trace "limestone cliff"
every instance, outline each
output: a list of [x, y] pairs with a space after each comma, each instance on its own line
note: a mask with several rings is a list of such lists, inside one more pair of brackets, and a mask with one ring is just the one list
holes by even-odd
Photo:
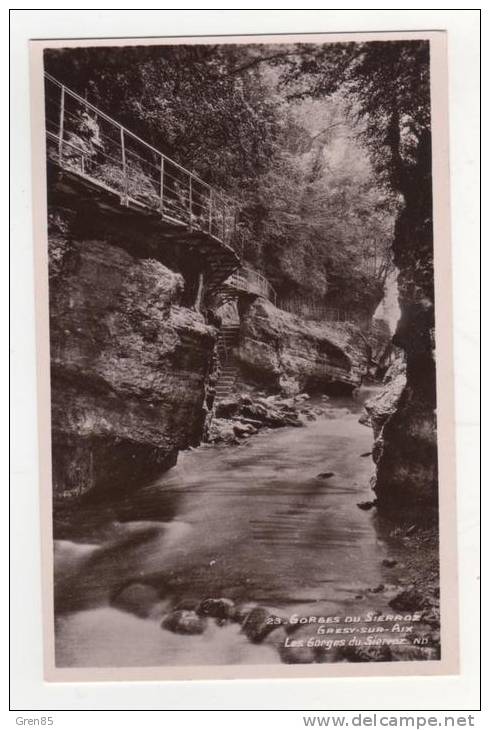
[[206, 384], [212, 364], [216, 335], [215, 328], [206, 324], [200, 313], [182, 306], [183, 277], [155, 259], [136, 257], [123, 248], [103, 240], [80, 240], [58, 219], [52, 220], [50, 235], [50, 312], [51, 318], [53, 487], [55, 499], [82, 495], [95, 489], [124, 489], [141, 484], [175, 463], [178, 450], [199, 443], [206, 418]]
[[240, 319], [240, 346], [237, 354], [244, 378], [290, 395], [303, 391], [349, 391], [360, 385], [362, 376], [367, 370], [368, 358], [365, 340], [356, 325], [307, 322], [293, 315], [276, 308], [266, 300], [260, 298], [241, 306]]
[[400, 397], [395, 411], [385, 423], [379, 450], [375, 455], [377, 470], [375, 489], [378, 499], [378, 507], [382, 510], [414, 510], [420, 515], [436, 514], [438, 499], [435, 345], [433, 245], [430, 134], [422, 135], [417, 152], [417, 163], [403, 181], [404, 207], [396, 222], [393, 248], [395, 265], [398, 269], [398, 292], [401, 316], [393, 342], [404, 351], [406, 360], [406, 385]]

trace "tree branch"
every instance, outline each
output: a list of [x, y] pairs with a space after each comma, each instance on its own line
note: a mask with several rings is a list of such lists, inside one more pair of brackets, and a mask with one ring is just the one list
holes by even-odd
[[223, 76], [229, 76], [241, 73], [248, 70], [253, 67], [262, 63], [267, 62], [281, 58], [289, 56], [297, 55], [297, 50], [293, 51], [285, 51], [268, 56], [259, 56], [249, 61], [241, 66], [234, 68]]

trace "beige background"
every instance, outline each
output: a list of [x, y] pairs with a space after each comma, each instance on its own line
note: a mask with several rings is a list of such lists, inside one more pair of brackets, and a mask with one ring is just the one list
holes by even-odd
[[[381, 672], [385, 674], [456, 672], [457, 668], [457, 594], [455, 578], [456, 551], [455, 526], [454, 453], [452, 428], [451, 331], [449, 240], [449, 221], [448, 154], [444, 33], [421, 33], [410, 37], [430, 37], [432, 46], [433, 113], [435, 216], [437, 344], [438, 356], [438, 395], [440, 426], [441, 540], [442, 562], [443, 662], [402, 663], [379, 665], [332, 665], [313, 667], [299, 667], [255, 668], [245, 667], [174, 670], [124, 670], [123, 677], [154, 679], [164, 676], [183, 677], [211, 676], [265, 676], [266, 669], [274, 676], [306, 676], [325, 675], [329, 670], [337, 675], [370, 675]], [[49, 424], [47, 420], [49, 400], [47, 375], [46, 286], [44, 179], [42, 113], [39, 59], [41, 44], [36, 42], [33, 46], [33, 117], [34, 161], [36, 192], [35, 224], [36, 236], [37, 292], [36, 296], [38, 324], [40, 403], [40, 449], [45, 577], [45, 624], [48, 648], [51, 640], [51, 564], [50, 506], [49, 449]], [[84, 678], [116, 678], [110, 670], [88, 670]], [[64, 671], [64, 679], [81, 678], [81, 670]], [[52, 679], [52, 654], [49, 650], [46, 654], [46, 667]], [[317, 38], [309, 36], [308, 41], [340, 40], [336, 37]], [[409, 37], [405, 33], [391, 37]], [[262, 38], [270, 43], [273, 38]], [[293, 43], [297, 38], [289, 38]]]

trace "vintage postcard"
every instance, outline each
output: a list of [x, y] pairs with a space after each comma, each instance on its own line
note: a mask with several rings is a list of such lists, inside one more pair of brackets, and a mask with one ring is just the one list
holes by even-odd
[[452, 674], [459, 672], [453, 427], [446, 38], [443, 32], [31, 41], [31, 73], [44, 591], [45, 677], [51, 681]]

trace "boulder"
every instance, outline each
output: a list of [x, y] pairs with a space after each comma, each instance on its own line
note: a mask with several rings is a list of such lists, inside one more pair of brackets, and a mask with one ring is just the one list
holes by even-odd
[[401, 645], [395, 645], [391, 647], [392, 661], [428, 661], [440, 659], [440, 652], [438, 647], [434, 646], [422, 646], [410, 644], [405, 644]]
[[149, 616], [153, 608], [159, 602], [159, 595], [157, 590], [149, 585], [141, 583], [134, 583], [125, 587], [113, 596], [111, 603], [115, 608], [132, 613], [143, 618]]
[[219, 619], [229, 619], [232, 617], [234, 610], [234, 604], [232, 600], [225, 598], [216, 598], [218, 599], [209, 598], [204, 600], [198, 605], [197, 613], [202, 616], [207, 616]]
[[412, 612], [421, 610], [428, 606], [428, 601], [416, 588], [410, 588], [400, 592], [389, 602], [389, 606], [399, 611], [403, 611]]
[[178, 634], [197, 635], [201, 634], [206, 630], [207, 623], [206, 619], [200, 616], [193, 610], [176, 610], [166, 615], [160, 624], [161, 628]]
[[231, 613], [230, 618], [237, 623], [242, 624], [244, 623], [250, 613], [257, 607], [257, 603], [245, 603], [243, 604], [239, 604], [234, 607]]
[[258, 429], [250, 424], [239, 422], [241, 421], [235, 421], [233, 424], [233, 431], [237, 437], [247, 437], [250, 435], [257, 433]]
[[373, 501], [365, 501], [357, 503], [356, 504], [357, 507], [362, 510], [367, 511], [371, 509], [375, 506], [376, 506], [376, 500], [371, 500]]
[[316, 654], [313, 648], [305, 646], [298, 647], [281, 645], [279, 648], [279, 654], [282, 662], [288, 664], [310, 664], [316, 662]]
[[240, 408], [240, 404], [237, 398], [231, 397], [218, 402], [215, 409], [215, 415], [217, 418], [221, 418], [225, 419], [230, 418], [238, 414]]
[[263, 607], [256, 607], [249, 612], [242, 625], [242, 631], [252, 643], [259, 643], [263, 641], [265, 637], [285, 623], [285, 619], [278, 616], [272, 613]]

